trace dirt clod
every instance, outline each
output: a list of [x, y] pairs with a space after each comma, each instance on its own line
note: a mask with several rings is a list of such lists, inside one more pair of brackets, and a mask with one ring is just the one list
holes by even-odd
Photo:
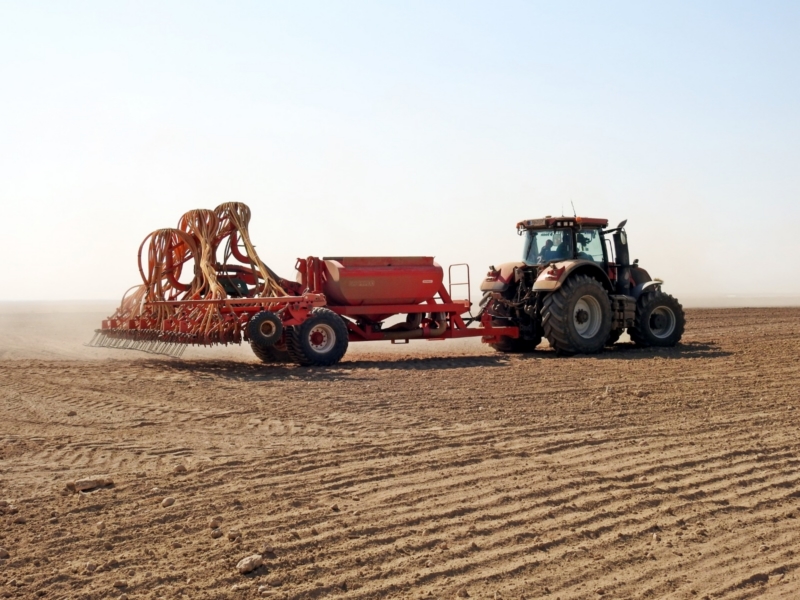
[[262, 566], [263, 562], [262, 556], [258, 554], [255, 554], [242, 559], [237, 563], [236, 567], [240, 574], [244, 574], [248, 573]]
[[113, 481], [109, 475], [98, 475], [79, 479], [72, 482], [71, 488], [80, 492], [83, 491], [87, 491], [108, 486], [113, 485]]

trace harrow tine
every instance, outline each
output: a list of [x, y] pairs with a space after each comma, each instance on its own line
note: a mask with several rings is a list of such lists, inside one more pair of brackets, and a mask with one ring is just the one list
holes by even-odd
[[98, 329], [87, 346], [115, 349], [140, 351], [145, 353], [163, 355], [180, 358], [185, 351], [188, 344], [191, 343], [190, 336], [183, 334], [166, 334], [152, 330], [129, 330], [108, 332]]

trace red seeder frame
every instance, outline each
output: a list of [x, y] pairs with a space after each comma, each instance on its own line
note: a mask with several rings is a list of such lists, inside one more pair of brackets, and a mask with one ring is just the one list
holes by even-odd
[[[175, 317], [160, 321], [146, 317], [130, 319], [103, 319], [101, 330], [113, 337], [127, 337], [127, 333], [153, 334], [193, 344], [236, 343], [241, 341], [241, 333], [252, 316], [262, 311], [278, 312], [285, 327], [301, 325], [307, 318], [314, 307], [325, 307], [342, 316], [347, 326], [349, 342], [387, 341], [386, 332], [367, 324], [359, 325], [356, 321], [359, 316], [380, 315], [384, 318], [395, 315], [426, 313], [445, 315], [446, 331], [433, 333], [428, 319], [421, 324], [422, 333], [409, 331], [406, 337], [402, 331], [394, 331], [391, 338], [395, 341], [414, 339], [440, 340], [481, 336], [485, 343], [499, 342], [499, 336], [519, 337], [518, 327], [493, 327], [489, 314], [482, 314], [479, 327], [468, 327], [461, 315], [470, 312], [470, 302], [466, 300], [453, 300], [442, 283], [435, 295], [418, 304], [400, 304], [347, 306], [329, 305], [322, 291], [325, 274], [324, 262], [316, 256], [298, 260], [298, 269], [302, 273], [305, 290], [301, 295], [250, 298], [204, 299], [150, 302], [145, 304], [143, 314], [154, 314], [153, 308], [166, 306], [174, 309]], [[216, 309], [225, 323], [232, 326], [221, 328], [224, 332], [212, 338], [189, 335], [197, 329], [196, 325], [209, 309]]]

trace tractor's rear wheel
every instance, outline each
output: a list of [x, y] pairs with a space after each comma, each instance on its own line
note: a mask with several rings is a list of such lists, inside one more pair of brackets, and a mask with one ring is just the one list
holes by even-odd
[[645, 347], [649, 346], [666, 347], [675, 346], [681, 339], [685, 326], [685, 315], [681, 304], [672, 296], [659, 291], [643, 294], [637, 302], [636, 317], [634, 327], [627, 329], [634, 344]]
[[288, 351], [283, 343], [265, 347], [261, 346], [251, 341], [250, 345], [253, 352], [263, 363], [287, 363], [292, 361]]
[[297, 363], [303, 366], [328, 366], [339, 362], [346, 352], [349, 343], [347, 327], [341, 317], [329, 309], [316, 307], [302, 324], [288, 328], [286, 338], [289, 355]]
[[569, 278], [558, 290], [545, 297], [542, 307], [542, 324], [545, 336], [558, 354], [588, 354], [600, 352], [608, 340], [611, 330], [611, 308], [608, 294], [599, 281], [584, 275], [580, 275]]

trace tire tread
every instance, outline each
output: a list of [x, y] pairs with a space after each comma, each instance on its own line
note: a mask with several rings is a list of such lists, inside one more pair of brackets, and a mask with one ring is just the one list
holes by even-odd
[[[322, 307], [311, 309], [309, 317], [304, 323], [286, 328], [286, 344], [288, 353], [294, 362], [302, 366], [329, 366], [337, 363], [344, 355], [349, 344], [347, 328], [341, 317], [329, 309]], [[304, 347], [302, 336], [315, 318], [325, 320], [338, 331], [334, 348], [324, 356], [309, 352]]]
[[[607, 293], [600, 282], [595, 279], [585, 275], [579, 275], [570, 278], [557, 290], [549, 294], [545, 298], [542, 305], [542, 324], [545, 336], [558, 354], [596, 353], [602, 350], [610, 330], [611, 316], [611, 308]], [[603, 344], [593, 344], [585, 340], [579, 340], [570, 335], [568, 328], [572, 317], [567, 313], [570, 301], [576, 289], [587, 285], [592, 286], [598, 291], [602, 291], [606, 308], [603, 318], [604, 322], [603, 327], [609, 330], [603, 336]]]
[[[641, 296], [637, 302], [635, 323], [633, 327], [628, 328], [628, 333], [635, 344], [642, 347], [654, 346], [667, 347], [675, 346], [681, 339], [685, 329], [685, 314], [682, 306], [677, 299], [659, 290], [654, 292], [649, 292]], [[649, 317], [653, 309], [661, 305], [665, 305], [672, 309], [676, 317], [676, 330], [667, 341], [649, 335]]]

